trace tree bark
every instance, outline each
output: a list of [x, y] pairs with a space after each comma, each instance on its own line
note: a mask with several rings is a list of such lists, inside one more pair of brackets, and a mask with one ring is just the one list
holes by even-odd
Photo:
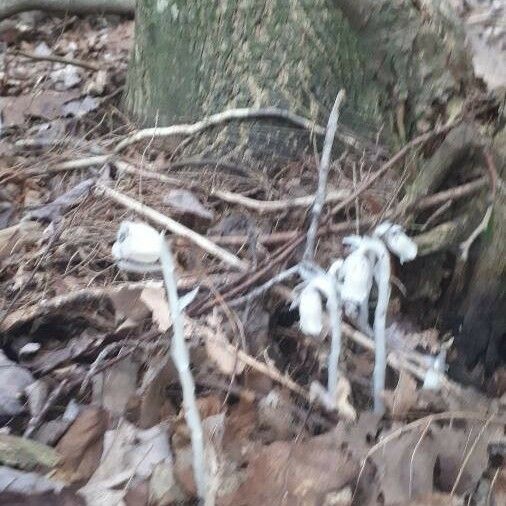
[[[142, 123], [161, 125], [192, 121], [230, 108], [274, 106], [287, 109], [324, 125], [338, 90], [346, 88], [347, 100], [342, 115], [349, 128], [360, 124], [359, 133], [374, 134], [380, 126], [381, 90], [367, 66], [367, 55], [361, 48], [359, 39], [331, 0], [263, 0], [254, 2], [233, 0], [189, 2], [182, 0], [146, 0], [139, 4], [136, 16], [136, 34], [127, 83], [126, 108]], [[254, 157], [276, 153], [281, 158], [300, 154], [301, 147], [311, 147], [307, 133], [297, 133], [285, 123], [269, 121], [252, 121], [232, 124], [218, 133], [214, 131], [194, 151], [211, 145], [222, 153], [242, 158], [250, 154]]]

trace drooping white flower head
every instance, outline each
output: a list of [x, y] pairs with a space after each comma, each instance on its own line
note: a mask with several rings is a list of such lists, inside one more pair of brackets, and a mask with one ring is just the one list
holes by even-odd
[[139, 270], [148, 269], [159, 262], [161, 252], [162, 238], [159, 232], [148, 224], [125, 221], [120, 226], [117, 234], [117, 238], [112, 248], [112, 254], [119, 266], [130, 270]]
[[367, 300], [371, 290], [373, 279], [373, 263], [365, 250], [359, 247], [350, 253], [344, 261], [339, 271], [338, 278], [340, 289], [341, 298], [345, 304], [350, 303], [354, 305], [359, 306]]
[[299, 296], [299, 304], [300, 328], [305, 334], [313, 336], [319, 336], [323, 330], [324, 316], [323, 306], [324, 300], [333, 289], [332, 282], [326, 275], [317, 275], [306, 284]]
[[417, 255], [417, 245], [412, 239], [408, 237], [403, 228], [399, 225], [386, 221], [377, 226], [374, 232], [374, 236], [382, 239], [385, 243], [390, 251], [398, 257], [401, 264], [408, 261], [412, 261]]

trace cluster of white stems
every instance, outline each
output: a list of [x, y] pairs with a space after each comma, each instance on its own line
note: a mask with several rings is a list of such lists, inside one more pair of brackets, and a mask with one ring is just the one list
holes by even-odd
[[[341, 349], [341, 323], [343, 311], [354, 322], [360, 330], [368, 335], [373, 335], [375, 340], [375, 364], [373, 378], [374, 411], [382, 414], [384, 410], [382, 395], [385, 385], [386, 359], [386, 317], [390, 294], [390, 252], [398, 257], [401, 263], [415, 259], [417, 252], [417, 246], [406, 234], [401, 226], [385, 222], [376, 228], [371, 236], [348, 236], [342, 241], [352, 252], [344, 259], [335, 260], [327, 272], [309, 270], [302, 275], [307, 278], [298, 300], [301, 330], [305, 333], [314, 336], [320, 336], [324, 326], [324, 302], [331, 332], [331, 345], [328, 362], [328, 393], [331, 398], [335, 398], [339, 377], [339, 360]], [[372, 329], [369, 323], [369, 299], [373, 283], [377, 286], [378, 297]]]

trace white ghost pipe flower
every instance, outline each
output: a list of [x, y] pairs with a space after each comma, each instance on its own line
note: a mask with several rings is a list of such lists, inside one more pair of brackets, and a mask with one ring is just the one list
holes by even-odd
[[[368, 308], [369, 298], [373, 280], [373, 263], [370, 256], [364, 248], [358, 246], [343, 262], [341, 259], [341, 266], [337, 272], [337, 278], [340, 294], [341, 301], [346, 315], [357, 322], [359, 329], [368, 335], [373, 334], [369, 324]], [[334, 263], [330, 270], [335, 271]]]
[[120, 269], [133, 272], [147, 272], [160, 270], [160, 264], [161, 250], [163, 239], [157, 230], [144, 223], [125, 221], [119, 227], [116, 240], [112, 247], [112, 254]]
[[414, 260], [417, 255], [417, 245], [412, 239], [408, 237], [403, 228], [399, 225], [387, 221], [380, 224], [375, 230], [373, 235], [383, 240], [383, 241], [391, 252], [399, 258], [401, 265], [405, 262]]
[[201, 499], [205, 499], [206, 491], [206, 472], [204, 454], [204, 445], [202, 425], [195, 395], [195, 385], [189, 365], [190, 361], [189, 354], [185, 341], [183, 323], [181, 316], [182, 308], [178, 296], [174, 264], [170, 250], [163, 237], [153, 228], [143, 223], [123, 222], [120, 226], [112, 251], [119, 267], [138, 272], [146, 272], [157, 268], [162, 270], [171, 314], [173, 322], [173, 336], [171, 346], [171, 355], [178, 371], [183, 394], [183, 401], [185, 416], [191, 435], [193, 458], [193, 470], [198, 494]]
[[448, 348], [451, 346], [453, 339], [442, 345], [441, 350], [437, 356], [433, 360], [431, 367], [427, 370], [422, 388], [426, 390], [440, 391], [441, 385], [447, 369], [446, 359]]
[[339, 378], [339, 361], [341, 346], [341, 324], [342, 316], [334, 276], [325, 273], [315, 275], [308, 283], [301, 293], [299, 301], [299, 309], [301, 330], [311, 335], [319, 335], [323, 327], [323, 299], [326, 299], [327, 312], [330, 320], [331, 336], [331, 345], [328, 362], [328, 390], [333, 399], [336, 392]]
[[300, 318], [299, 322], [301, 330], [304, 334], [316, 337], [321, 334], [323, 327], [323, 303], [321, 295], [317, 288], [310, 282], [301, 292], [299, 298], [299, 314]]
[[386, 316], [390, 294], [390, 259], [388, 250], [384, 243], [379, 238], [366, 236], [361, 238], [357, 236], [351, 236], [343, 239], [343, 243], [358, 249], [359, 248], [366, 252], [371, 259], [371, 263], [373, 266], [373, 276], [378, 288], [378, 299], [375, 311], [374, 323], [373, 330], [375, 342], [375, 361], [373, 377], [373, 387], [374, 411], [379, 414], [384, 413], [384, 406], [382, 395], [385, 386], [386, 364], [386, 338], [385, 334], [386, 324]]

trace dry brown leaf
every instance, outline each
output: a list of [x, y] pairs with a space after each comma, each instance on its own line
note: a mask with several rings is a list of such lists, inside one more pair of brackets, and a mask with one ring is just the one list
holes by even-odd
[[416, 405], [418, 400], [417, 387], [417, 382], [407, 371], [401, 370], [396, 388], [393, 392], [389, 391], [384, 392], [384, 397], [385, 403], [393, 418], [405, 415]]
[[152, 314], [152, 319], [158, 326], [159, 332], [165, 332], [170, 328], [172, 321], [170, 314], [170, 310], [166, 299], [163, 287], [150, 286], [143, 289], [140, 298], [143, 303], [148, 307]]
[[204, 329], [205, 348], [208, 356], [216, 365], [221, 372], [226, 375], [241, 374], [244, 369], [244, 363], [240, 361], [230, 348], [230, 344], [225, 335], [221, 326], [218, 315], [214, 314], [208, 317], [207, 322], [209, 326]]
[[98, 467], [103, 446], [103, 436], [107, 428], [108, 415], [104, 409], [96, 407], [88, 407], [82, 411], [78, 417], [58, 443], [57, 450], [62, 456], [62, 463], [56, 476], [62, 476], [67, 481], [73, 482], [89, 479]]
[[170, 359], [165, 355], [160, 355], [150, 359], [148, 366], [148, 370], [144, 373], [142, 383], [137, 392], [137, 396], [139, 407], [138, 421], [137, 424], [140, 428], [148, 428], [160, 422], [165, 414], [172, 412], [174, 408], [170, 405], [170, 401], [167, 399], [166, 390], [171, 381], [178, 377], [177, 372]]
[[138, 372], [140, 364], [130, 355], [115, 364], [109, 367], [102, 373], [95, 375], [92, 380], [93, 388], [93, 398], [95, 403], [99, 404], [114, 415], [124, 415], [130, 398], [136, 393]]
[[46, 90], [36, 95], [30, 94], [16, 96], [0, 97], [0, 111], [2, 111], [4, 127], [10, 127], [22, 125], [27, 117], [35, 117], [47, 120], [54, 120], [64, 115], [63, 110], [65, 103], [75, 99], [80, 95], [79, 91], [75, 90], [63, 92], [59, 92]]
[[183, 189], [171, 189], [164, 198], [163, 201], [177, 212], [185, 214], [185, 213], [194, 215], [205, 220], [212, 220], [214, 216], [212, 212], [202, 205], [198, 198], [190, 191]]
[[258, 452], [249, 464], [246, 480], [226, 504], [237, 506], [263, 506], [269, 504], [288, 504], [292, 506], [320, 506], [328, 493], [343, 488], [358, 475], [358, 463], [352, 459], [348, 453], [340, 449], [335, 433], [328, 433], [300, 443], [276, 442]]

